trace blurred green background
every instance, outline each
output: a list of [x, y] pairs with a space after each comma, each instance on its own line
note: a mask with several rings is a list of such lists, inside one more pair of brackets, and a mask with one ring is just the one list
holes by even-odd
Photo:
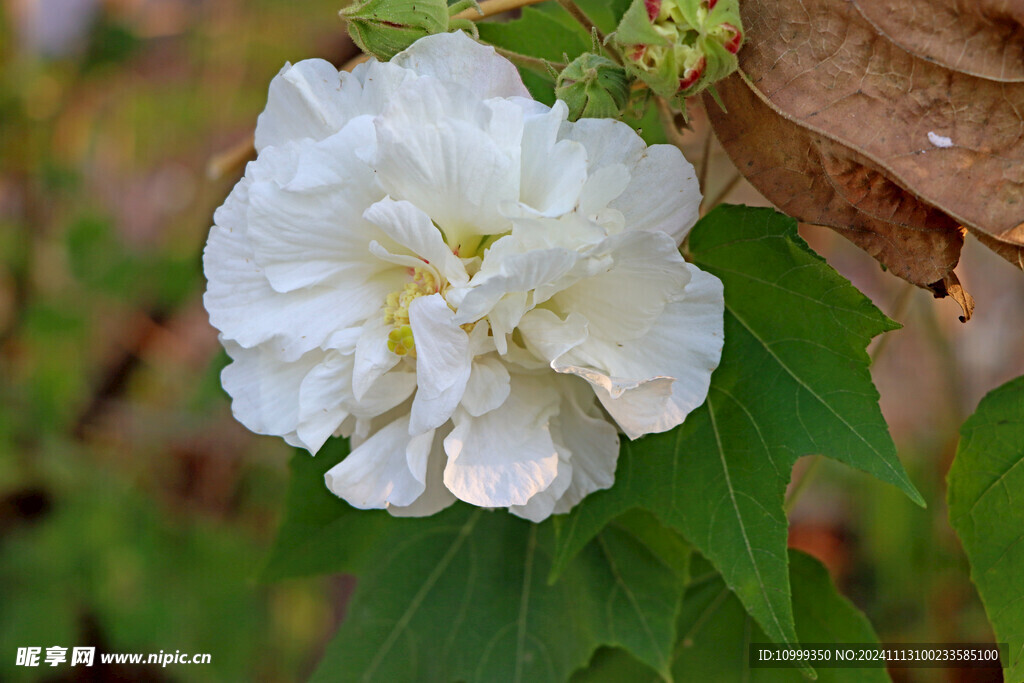
[[[234, 421], [217, 375], [226, 361], [202, 307], [201, 253], [212, 214], [241, 172], [230, 160], [233, 150], [244, 152], [269, 82], [285, 62], [318, 56], [342, 65], [354, 52], [336, 16], [339, 2], [262, 0], [4, 0], [0, 7], [0, 680], [302, 681], [342, 617], [354, 581], [348, 576], [260, 585], [256, 576], [281, 514], [289, 449], [281, 440], [252, 435]], [[875, 378], [904, 462], [931, 507], [920, 511], [893, 489], [830, 463], [820, 465], [792, 511], [792, 543], [824, 560], [844, 593], [867, 612], [883, 640], [944, 642], [992, 639], [963, 556], [946, 520], [943, 481], [956, 445], [956, 428], [985, 392], [1024, 370], [1024, 277], [985, 250], [969, 244], [960, 277], [979, 302], [974, 321], [960, 326], [955, 304], [935, 301], [880, 271], [871, 259], [825, 229], [804, 228], [807, 239], [884, 310], [907, 326], [876, 350]], [[95, 646], [101, 651], [211, 653], [210, 665], [23, 668], [14, 665], [18, 646]], [[765, 204], [712, 143], [706, 194], [736, 202]], [[699, 165], [708, 128], [698, 109], [687, 156]], [[954, 671], [904, 670], [898, 680], [961, 680]], [[813, 458], [797, 463], [798, 480]]]

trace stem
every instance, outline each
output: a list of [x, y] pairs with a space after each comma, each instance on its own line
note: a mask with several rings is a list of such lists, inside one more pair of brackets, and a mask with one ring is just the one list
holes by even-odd
[[787, 515], [792, 509], [800, 496], [804, 491], [818, 469], [823, 459], [821, 455], [814, 455], [810, 465], [806, 469], [803, 475], [791, 491], [784, 505], [784, 510]]
[[603, 46], [605, 51], [615, 62], [621, 66], [623, 64], [621, 56], [614, 48], [606, 43], [606, 37], [603, 33], [573, 0], [558, 0], [558, 2], [587, 32], [590, 35], [596, 36], [599, 43]]
[[213, 156], [207, 164], [207, 178], [212, 181], [218, 180], [241, 170], [247, 162], [253, 158], [256, 152], [254, 145], [254, 135], [251, 135], [230, 148]]
[[543, 0], [485, 0], [479, 4], [479, 10], [476, 8], [470, 8], [462, 11], [452, 17], [456, 19], [462, 19], [477, 20], [542, 2]]
[[666, 99], [656, 95], [655, 101], [661, 123], [667, 139], [669, 143], [684, 151], [685, 137], [676, 125], [675, 121], [675, 117]]
[[[702, 206], [707, 206], [709, 210], [720, 204], [735, 188], [743, 178], [742, 174], [738, 170], [736, 172], [726, 185], [720, 190], [710, 202], [703, 203]], [[707, 212], [705, 210], [702, 215]]]
[[710, 155], [713, 132], [709, 127], [704, 143], [702, 151], [701, 164], [699, 175], [699, 187], [702, 192], [706, 190], [706, 181], [708, 176], [710, 165]]
[[492, 46], [498, 54], [518, 65], [536, 70], [546, 74], [550, 74], [549, 67], [559, 70], [564, 69], [566, 64], [558, 62], [553, 62], [525, 55], [496, 46]]

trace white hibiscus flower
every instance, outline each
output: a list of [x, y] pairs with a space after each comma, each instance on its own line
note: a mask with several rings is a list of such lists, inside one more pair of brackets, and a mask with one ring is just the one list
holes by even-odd
[[613, 484], [620, 429], [631, 438], [673, 428], [704, 400], [722, 348], [723, 304], [721, 282], [681, 259], [677, 246], [696, 219], [700, 197], [692, 167], [671, 145], [646, 146], [633, 130], [618, 121], [589, 119], [568, 123], [563, 102], [550, 108], [531, 100], [513, 65], [460, 32], [426, 37], [388, 63], [368, 62], [348, 74], [316, 59], [285, 67], [271, 83], [268, 103], [255, 131], [258, 156], [217, 213], [204, 256], [207, 309], [233, 362], [221, 376], [237, 418], [254, 432], [276, 435], [315, 454], [331, 435], [351, 436], [353, 451], [326, 475], [328, 488], [358, 508], [386, 508], [396, 515], [429, 515], [460, 499], [479, 506], [502, 507], [533, 521], [568, 510], [590, 492]]

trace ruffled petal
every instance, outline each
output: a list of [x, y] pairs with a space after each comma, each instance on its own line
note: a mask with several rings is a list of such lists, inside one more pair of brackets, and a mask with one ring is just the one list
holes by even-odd
[[579, 375], [591, 382], [600, 401], [630, 438], [637, 438], [646, 433], [663, 432], [676, 426], [706, 399], [712, 373], [720, 361], [723, 339], [724, 302], [721, 281], [687, 263], [692, 278], [678, 301], [671, 302], [644, 336], [618, 344], [592, 337], [551, 364], [557, 371]]
[[336, 495], [344, 499], [354, 507], [362, 509], [382, 508], [390, 504], [401, 506], [410, 505], [424, 492], [425, 471], [414, 473], [409, 466], [409, 459], [414, 461], [425, 460], [431, 446], [433, 434], [426, 438], [409, 436], [408, 417], [401, 417], [378, 431], [356, 448], [340, 463], [326, 472], [325, 479], [328, 488]]
[[355, 289], [388, 266], [368, 255], [368, 244], [377, 234], [375, 227], [362, 218], [362, 211], [385, 196], [375, 181], [372, 169], [356, 158], [353, 148], [373, 139], [373, 128], [369, 117], [361, 117], [338, 133], [318, 143], [307, 140], [268, 150], [249, 166], [248, 172], [252, 177], [247, 215], [247, 235], [256, 258], [272, 287], [279, 292], [287, 292], [320, 284]]
[[[499, 259], [494, 259], [498, 266], [492, 270], [485, 267], [472, 280], [473, 287], [460, 302], [456, 323], [462, 324], [475, 321], [487, 314], [502, 297], [512, 292], [527, 292], [558, 280], [568, 274], [580, 258], [578, 253], [565, 249], [549, 249], [517, 253], [511, 252]], [[489, 256], [493, 251], [496, 255], [501, 249], [501, 243], [508, 244], [513, 238], [503, 238], [488, 251]]]
[[571, 140], [556, 140], [559, 128], [566, 119], [568, 111], [564, 102], [557, 101], [551, 110], [539, 116], [528, 117], [525, 121], [522, 142], [520, 202], [540, 215], [549, 217], [558, 216], [572, 211], [576, 206], [587, 178], [587, 152], [583, 145]]
[[523, 505], [513, 505], [508, 508], [510, 513], [535, 523], [541, 522], [551, 515], [560, 499], [572, 483], [573, 475], [573, 468], [569, 461], [569, 452], [556, 443], [555, 447], [559, 455], [556, 477], [547, 488], [535, 494]]
[[559, 514], [567, 512], [589, 494], [597, 490], [609, 488], [613, 485], [620, 445], [616, 429], [605, 419], [597, 405], [593, 394], [585, 383], [572, 379], [561, 384], [563, 399], [558, 418], [552, 422], [552, 431], [557, 442], [571, 454], [572, 477], [570, 485], [555, 504], [553, 512]]
[[517, 201], [519, 195], [520, 141], [522, 133], [522, 110], [506, 100], [475, 101], [467, 90], [430, 79], [420, 79], [403, 89], [383, 114], [375, 119], [378, 144], [373, 164], [383, 189], [394, 198], [410, 201], [429, 216], [443, 231], [449, 246], [460, 251], [475, 250], [481, 235], [506, 233], [510, 225], [498, 208], [505, 203]]
[[504, 364], [497, 358], [492, 355], [477, 358], [473, 361], [471, 374], [461, 401], [461, 405], [472, 417], [478, 417], [502, 406], [510, 393], [510, 376]]
[[299, 411], [297, 429], [297, 436], [309, 451], [315, 454], [350, 414], [345, 408], [347, 402], [351, 400], [351, 387], [352, 357], [335, 352], [327, 353], [323, 361], [312, 368], [304, 377], [299, 387]]
[[469, 336], [453, 320], [454, 314], [439, 294], [416, 298], [409, 307], [409, 316], [417, 355], [416, 366], [418, 387], [412, 406], [410, 428], [414, 435], [439, 427], [449, 419], [462, 397], [471, 373], [472, 358], [469, 352]]
[[281, 145], [291, 141], [307, 138], [318, 140], [328, 137], [340, 129], [353, 114], [349, 99], [338, 95], [345, 79], [351, 79], [350, 75], [339, 73], [338, 69], [325, 60], [311, 59], [292, 65], [287, 63], [270, 83], [267, 106], [258, 118], [255, 136], [255, 145], [258, 152], [271, 145]]
[[210, 315], [211, 324], [222, 332], [225, 338], [235, 341], [242, 347], [251, 348], [267, 342], [286, 360], [296, 360], [303, 354], [318, 346], [333, 332], [345, 326], [345, 316], [336, 316], [335, 312], [348, 310], [349, 305], [354, 304], [356, 317], [371, 306], [375, 300], [379, 303], [389, 290], [387, 283], [380, 283], [379, 296], [374, 296], [372, 283], [357, 291], [354, 300], [342, 290], [314, 288], [281, 294], [271, 288], [261, 267], [257, 264], [251, 247], [245, 235], [245, 207], [248, 201], [248, 181], [244, 179], [237, 184], [225, 203], [215, 214], [215, 221], [203, 254], [204, 271], [208, 281], [204, 304]]
[[462, 32], [429, 35], [415, 42], [411, 47], [395, 56], [390, 63], [415, 71], [419, 74], [432, 76], [440, 80], [454, 82], [471, 89], [481, 99], [500, 97], [515, 97], [532, 98], [522, 82], [517, 69], [506, 59], [497, 55], [493, 47], [481, 45]]
[[503, 507], [526, 504], [530, 498], [549, 487], [557, 476], [558, 453], [550, 435], [548, 423], [559, 407], [559, 396], [549, 380], [516, 374], [512, 379], [511, 393], [501, 410], [492, 411], [480, 417], [474, 417], [459, 409], [453, 417], [454, 429], [444, 441], [449, 460], [444, 473], [444, 483], [458, 498], [475, 505], [490, 507]]
[[291, 362], [285, 361], [266, 345], [249, 349], [222, 338], [222, 343], [233, 362], [223, 369], [221, 376], [222, 385], [232, 398], [232, 411], [235, 418], [254, 433], [291, 437], [293, 441], [309, 448], [295, 433], [299, 426], [300, 386], [306, 375], [318, 364], [324, 360], [324, 352], [312, 351]]
[[388, 336], [393, 326], [384, 322], [382, 314], [367, 321], [356, 344], [352, 380], [352, 389], [355, 401], [361, 401], [372, 386], [380, 377], [393, 368], [401, 361], [400, 357], [388, 349]]
[[680, 150], [672, 145], [653, 145], [630, 169], [631, 181], [623, 193], [608, 205], [627, 217], [625, 229], [668, 233], [678, 246], [699, 218], [699, 209], [702, 198], [693, 166], [683, 156]]
[[587, 319], [576, 312], [571, 313], [563, 320], [550, 310], [544, 309], [534, 309], [523, 316], [518, 328], [528, 349], [537, 357], [552, 361], [583, 343], [589, 337]]
[[447, 461], [447, 456], [444, 451], [443, 440], [450, 429], [429, 432], [432, 440], [432, 446], [427, 461], [425, 475], [425, 490], [412, 504], [405, 506], [389, 505], [387, 509], [390, 514], [397, 517], [419, 517], [432, 515], [448, 507], [458, 499], [447, 489], [443, 482], [443, 474]]
[[574, 285], [554, 294], [550, 301], [561, 311], [578, 313], [587, 320], [591, 337], [614, 343], [621, 342], [644, 334], [662, 312], [667, 302], [673, 299], [686, 285], [690, 278], [690, 271], [670, 237], [662, 233], [635, 232], [618, 234], [609, 238], [591, 252], [591, 258], [610, 257], [609, 264], [605, 272], [577, 281]]
[[365, 211], [364, 217], [376, 225], [392, 239], [409, 250], [439, 271], [446, 280], [454, 285], [464, 285], [469, 279], [462, 261], [455, 255], [445, 242], [440, 232], [432, 222], [429, 216], [408, 201], [395, 201], [388, 197], [374, 204]]

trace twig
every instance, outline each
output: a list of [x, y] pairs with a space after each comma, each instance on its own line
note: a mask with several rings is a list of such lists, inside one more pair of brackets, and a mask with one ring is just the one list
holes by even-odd
[[542, 2], [543, 0], [485, 0], [479, 4], [479, 11], [475, 8], [470, 8], [459, 13], [453, 16], [454, 19], [462, 19], [477, 20]]
[[710, 166], [710, 154], [713, 132], [709, 129], [705, 138], [701, 158], [701, 164], [698, 181], [700, 189], [703, 193], [706, 189], [706, 183]]
[[565, 68], [566, 64], [558, 62], [553, 62], [525, 55], [493, 45], [496, 52], [507, 59], [520, 66], [533, 69], [545, 73], [550, 73], [549, 67], [559, 71]]
[[720, 191], [710, 201], [702, 202], [702, 215], [719, 204], [733, 191], [743, 178], [742, 174], [737, 170], [734, 175]]
[[660, 96], [656, 96], [655, 101], [661, 123], [668, 142], [683, 151], [683, 147], [686, 139], [675, 123], [675, 116], [666, 100]]
[[622, 65], [622, 59], [618, 52], [611, 45], [607, 44], [605, 35], [573, 0], [558, 0], [559, 5], [569, 13], [587, 32], [590, 35], [596, 36], [597, 40], [601, 46], [603, 46], [606, 52], [617, 64]]

